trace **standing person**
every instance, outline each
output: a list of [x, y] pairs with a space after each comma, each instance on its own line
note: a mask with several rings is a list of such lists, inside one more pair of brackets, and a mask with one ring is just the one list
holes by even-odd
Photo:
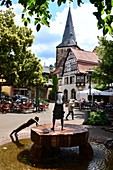
[[103, 109], [105, 105], [105, 103], [103, 99], [101, 99], [100, 104], [100, 108], [102, 108]]
[[64, 100], [64, 94], [62, 92], [58, 92], [56, 96], [55, 107], [54, 105], [53, 116], [53, 127], [50, 129], [54, 131], [55, 121], [57, 119], [61, 119], [61, 130], [63, 130], [63, 121], [64, 113], [65, 113], [63, 108]]
[[75, 106], [75, 100], [74, 99], [70, 99], [69, 102], [68, 109], [68, 113], [66, 117], [66, 120], [68, 120], [68, 117], [71, 113], [72, 117], [72, 120], [74, 120], [74, 114], [73, 110]]
[[81, 98], [79, 102], [79, 107], [81, 111], [85, 103], [85, 99], [83, 98]]

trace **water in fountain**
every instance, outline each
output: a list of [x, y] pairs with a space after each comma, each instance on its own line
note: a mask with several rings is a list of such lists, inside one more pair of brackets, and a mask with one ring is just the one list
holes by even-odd
[[[76, 170], [86, 170], [87, 169], [87, 170], [113, 170], [113, 152], [107, 149], [103, 144], [96, 144], [96, 143], [92, 143], [92, 147], [94, 152], [94, 156], [93, 157], [92, 160], [89, 161], [89, 160], [86, 159], [82, 159], [79, 157], [76, 154], [75, 159], [74, 156], [71, 155], [70, 157], [71, 160], [69, 160], [68, 159], [66, 160], [65, 165], [66, 165], [66, 168], [67, 166], [71, 166], [67, 168], [68, 169], [68, 168], [72, 170], [72, 169], [76, 169]], [[71, 154], [71, 152], [70, 151], [73, 151], [73, 152], [78, 153], [79, 152], [78, 147], [76, 147], [75, 148], [74, 147], [70, 149], [70, 151], [69, 151], [69, 148], [67, 149], [69, 153], [66, 154], [67, 158], [69, 158], [69, 155], [68, 155], [70, 153]], [[70, 163], [68, 164], [68, 163]], [[66, 151], [66, 150], [65, 150]], [[66, 157], [65, 157], [66, 158]], [[72, 162], [73, 162], [73, 163]], [[72, 165], [73, 164], [73, 165]]]
[[85, 159], [80, 157], [79, 154], [79, 147], [72, 147], [60, 148], [60, 154], [59, 156], [59, 152], [55, 152], [52, 158], [47, 158], [47, 160], [43, 162], [36, 165], [35, 166], [37, 170], [40, 169], [40, 170], [42, 169], [49, 168], [50, 170], [55, 168], [55, 170], [75, 170], [75, 169], [78, 170], [113, 170], [113, 151], [108, 149], [102, 144], [93, 143], [91, 144], [94, 152], [94, 155], [92, 159], [90, 160]]

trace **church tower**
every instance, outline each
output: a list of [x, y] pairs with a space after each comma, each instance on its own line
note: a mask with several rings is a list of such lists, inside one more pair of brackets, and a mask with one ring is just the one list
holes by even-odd
[[74, 28], [72, 18], [70, 6], [69, 5], [69, 10], [68, 12], [67, 19], [65, 27], [63, 36], [62, 41], [56, 48], [56, 67], [60, 67], [62, 66], [67, 55], [67, 50], [68, 52], [69, 47], [71, 47], [75, 48], [80, 49], [77, 45], [77, 44]]

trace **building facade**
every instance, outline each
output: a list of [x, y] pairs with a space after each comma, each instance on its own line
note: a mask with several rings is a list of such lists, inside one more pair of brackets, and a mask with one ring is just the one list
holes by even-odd
[[[99, 58], [98, 57], [95, 52], [86, 51], [80, 48], [77, 44], [76, 38], [74, 30], [71, 12], [70, 6], [69, 9], [66, 23], [63, 36], [62, 41], [56, 48], [56, 69], [54, 73], [55, 74], [57, 74], [58, 79], [59, 91], [61, 91], [64, 93], [66, 101], [67, 100], [69, 100], [71, 98], [78, 99], [79, 101], [79, 97], [77, 96], [77, 92], [84, 90], [89, 88], [88, 77], [88, 72], [87, 72], [90, 68], [90, 71], [93, 67], [98, 65]], [[92, 83], [92, 87], [94, 87], [95, 84]]]

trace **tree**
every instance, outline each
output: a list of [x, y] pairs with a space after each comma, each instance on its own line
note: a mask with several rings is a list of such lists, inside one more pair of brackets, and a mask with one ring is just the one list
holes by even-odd
[[55, 100], [56, 94], [58, 91], [58, 82], [57, 75], [53, 75], [52, 77], [53, 87], [49, 95], [49, 99], [54, 100]]
[[53, 70], [54, 68], [54, 67], [51, 63], [49, 66], [49, 70]]
[[100, 60], [99, 59], [99, 63], [97, 67], [95, 67], [93, 75], [93, 77], [98, 83], [99, 84], [103, 85], [107, 85], [111, 83], [113, 83], [113, 41], [111, 40], [107, 40], [106, 37], [102, 37], [98, 38], [99, 40], [99, 46], [100, 47], [96, 48], [96, 51], [98, 55]]
[[0, 77], [3, 75], [5, 79], [8, 83], [10, 85], [22, 87], [26, 86], [38, 86], [44, 83], [44, 79], [42, 76], [43, 67], [41, 66], [40, 61], [35, 55], [31, 53], [31, 51], [27, 49], [32, 46], [33, 41], [33, 37], [31, 29], [29, 29], [26, 27], [20, 27], [15, 25], [14, 20], [14, 14], [11, 10], [3, 11], [1, 9], [0, 14]]
[[[53, 2], [53, 4], [55, 0], [18, 0], [18, 4], [19, 2], [22, 6], [23, 4], [24, 9], [22, 13], [22, 19], [26, 27], [29, 22], [30, 24], [30, 17], [32, 17], [35, 15], [36, 15], [34, 23], [36, 26], [37, 31], [39, 31], [41, 27], [41, 25], [45, 25], [49, 26], [49, 21], [52, 15], [51, 14], [49, 10], [49, 6], [50, 2]], [[93, 13], [96, 17], [98, 22], [97, 24], [99, 29], [103, 29], [103, 34], [105, 35], [108, 31], [111, 35], [113, 30], [112, 28], [113, 16], [111, 13], [111, 12], [113, 5], [113, 0], [89, 0], [97, 9], [97, 11]], [[8, 7], [10, 7], [12, 4], [12, 0], [0, 0], [1, 1], [1, 5], [5, 5]], [[70, 0], [70, 2], [77, 1], [78, 6], [80, 6], [81, 3], [84, 3], [84, 0]], [[67, 0], [57, 0], [57, 3], [59, 7], [62, 3], [66, 3]], [[105, 14], [105, 16], [102, 15]]]

